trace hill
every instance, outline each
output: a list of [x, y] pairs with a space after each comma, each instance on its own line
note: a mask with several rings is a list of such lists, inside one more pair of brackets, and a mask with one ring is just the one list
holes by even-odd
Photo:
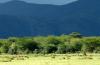
[[56, 5], [40, 4], [36, 4], [28, 3], [21, 1], [11, 1], [4, 3], [0, 4], [0, 31], [2, 37], [7, 36], [25, 36], [42, 35], [57, 35], [66, 33], [67, 34], [71, 32], [79, 32], [85, 35], [100, 35], [99, 30], [98, 30], [100, 27], [100, 10], [99, 5], [100, 7], [100, 1], [94, 0], [80, 0], [69, 4], [63, 5]]

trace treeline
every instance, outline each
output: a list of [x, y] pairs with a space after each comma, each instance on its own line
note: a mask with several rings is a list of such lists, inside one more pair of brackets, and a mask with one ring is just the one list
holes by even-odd
[[1, 53], [14, 54], [26, 54], [30, 53], [39, 54], [44, 54], [55, 53], [59, 54], [70, 53], [84, 53], [85, 56], [87, 52], [90, 53], [100, 53], [100, 37], [90, 36], [92, 37], [86, 37], [77, 32], [74, 32], [68, 35], [54, 36], [53, 35], [51, 36], [45, 36], [29, 37], [18, 38], [16, 37], [11, 37], [7, 39], [1, 39], [0, 42], [0, 53], [3, 54]]

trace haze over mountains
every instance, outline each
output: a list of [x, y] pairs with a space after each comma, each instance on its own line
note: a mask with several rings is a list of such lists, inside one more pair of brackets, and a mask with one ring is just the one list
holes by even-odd
[[98, 0], [80, 0], [69, 4], [63, 5], [53, 5], [41, 4], [37, 4], [27, 3], [23, 1], [10, 1], [6, 3], [0, 4], [0, 37], [18, 36], [26, 36], [43, 35], [54, 35], [67, 34], [73, 32], [79, 32], [85, 35], [100, 35], [100, 30], [99, 32], [100, 24], [100, 1]]

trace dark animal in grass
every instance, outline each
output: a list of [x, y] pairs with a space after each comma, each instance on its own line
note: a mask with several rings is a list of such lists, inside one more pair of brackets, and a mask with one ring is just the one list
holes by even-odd
[[62, 59], [66, 59], [64, 56]]

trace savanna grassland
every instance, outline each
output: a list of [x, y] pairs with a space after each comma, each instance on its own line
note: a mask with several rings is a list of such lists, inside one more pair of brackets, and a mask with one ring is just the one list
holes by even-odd
[[[43, 56], [45, 55], [23, 55], [15, 56], [17, 55], [10, 56], [12, 55], [6, 55], [5, 58], [3, 54], [3, 58], [1, 61], [1, 55], [0, 58], [0, 65], [100, 65], [100, 54], [88, 54], [88, 56], [84, 56], [75, 54], [59, 54], [53, 55], [55, 54], [51, 54], [47, 55]], [[9, 60], [10, 57], [10, 59], [13, 58], [12, 60]]]

